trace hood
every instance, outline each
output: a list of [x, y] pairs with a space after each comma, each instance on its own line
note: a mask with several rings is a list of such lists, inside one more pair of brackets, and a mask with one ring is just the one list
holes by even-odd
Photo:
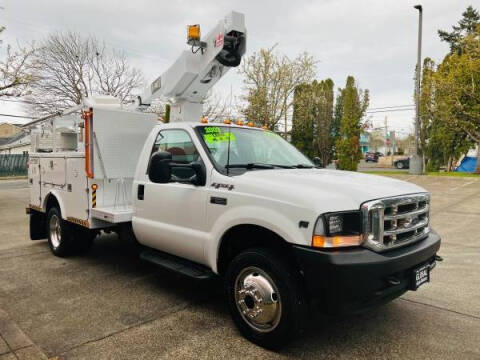
[[388, 177], [345, 171], [325, 169], [276, 169], [274, 170], [260, 170], [248, 171], [238, 176], [239, 190], [243, 188], [249, 192], [258, 192], [263, 196], [270, 196], [293, 203], [303, 202], [307, 205], [313, 206], [320, 211], [336, 211], [358, 209], [363, 202], [380, 198], [396, 196], [422, 192], [426, 192], [426, 190], [412, 183]]

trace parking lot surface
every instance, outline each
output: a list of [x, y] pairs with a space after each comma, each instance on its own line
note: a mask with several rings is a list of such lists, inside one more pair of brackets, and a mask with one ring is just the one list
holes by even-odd
[[[101, 235], [91, 252], [83, 256], [62, 259], [52, 256], [45, 241], [29, 241], [28, 219], [24, 212], [29, 196], [26, 180], [0, 181], [0, 308], [12, 321], [48, 358], [65, 359], [214, 359], [218, 358], [239, 359], [253, 358], [264, 359], [480, 359], [480, 178], [463, 178], [398, 175], [397, 177], [423, 186], [432, 193], [431, 225], [443, 238], [440, 254], [444, 259], [431, 273], [431, 283], [384, 306], [356, 316], [333, 319], [315, 315], [310, 330], [279, 352], [267, 351], [250, 343], [241, 337], [230, 319], [219, 282], [196, 282], [142, 262], [113, 235]], [[0, 360], [23, 358], [19, 353], [13, 354], [0, 336]]]

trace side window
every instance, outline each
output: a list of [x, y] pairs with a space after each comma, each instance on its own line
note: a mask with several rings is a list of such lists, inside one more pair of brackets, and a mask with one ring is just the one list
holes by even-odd
[[[175, 163], [184, 164], [188, 164], [199, 160], [200, 158], [195, 146], [190, 136], [186, 131], [177, 129], [173, 129], [169, 130], [164, 130], [160, 131], [154, 143], [151, 155], [159, 151], [168, 152], [172, 154], [172, 161]], [[178, 168], [172, 168], [172, 175], [182, 179], [187, 179], [195, 174], [192, 169]]]

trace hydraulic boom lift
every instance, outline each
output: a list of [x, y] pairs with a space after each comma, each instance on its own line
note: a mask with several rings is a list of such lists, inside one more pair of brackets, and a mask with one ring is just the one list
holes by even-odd
[[246, 31], [243, 13], [231, 12], [222, 20], [201, 40], [199, 25], [192, 25], [188, 27], [188, 43], [192, 49], [184, 51], [171, 67], [151, 84], [138, 99], [138, 107], [149, 106], [154, 99], [163, 98], [172, 104], [170, 117], [172, 122], [179, 121], [194, 121], [201, 118], [203, 102], [208, 92], [229, 69], [239, 65], [246, 48]]

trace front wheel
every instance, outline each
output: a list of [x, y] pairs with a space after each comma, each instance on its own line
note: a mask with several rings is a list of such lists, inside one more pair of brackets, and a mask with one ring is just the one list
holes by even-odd
[[298, 272], [282, 257], [267, 249], [261, 248], [253, 248], [245, 251], [236, 256], [229, 265], [225, 278], [225, 288], [230, 311], [233, 319], [240, 332], [249, 340], [261, 346], [272, 349], [279, 348], [298, 333], [303, 328], [307, 306], [304, 297]]

